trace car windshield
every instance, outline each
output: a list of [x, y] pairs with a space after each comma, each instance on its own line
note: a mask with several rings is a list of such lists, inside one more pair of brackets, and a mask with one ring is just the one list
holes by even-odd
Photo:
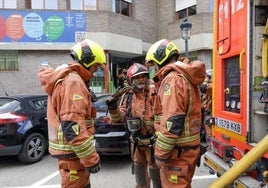
[[0, 99], [0, 113], [14, 112], [18, 106], [19, 106], [20, 102], [14, 99], [10, 99], [2, 98], [4, 99]]

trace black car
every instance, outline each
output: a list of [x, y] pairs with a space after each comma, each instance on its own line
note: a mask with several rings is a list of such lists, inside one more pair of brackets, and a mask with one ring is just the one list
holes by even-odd
[[97, 109], [97, 117], [95, 121], [95, 141], [97, 152], [101, 155], [129, 155], [130, 153], [130, 146], [129, 133], [128, 131], [125, 123], [112, 123], [108, 114], [107, 113], [107, 106], [105, 102], [110, 96], [108, 95], [97, 96], [99, 100], [94, 103]]
[[46, 152], [48, 145], [47, 141], [48, 139], [48, 134], [46, 113], [47, 107], [47, 95], [21, 95], [19, 96], [1, 96], [0, 99], [0, 156], [16, 155], [21, 162], [31, 164], [40, 161]]
[[106, 100], [108, 100], [111, 96], [111, 94], [104, 94], [97, 96], [97, 101], [92, 104], [96, 107], [97, 112], [100, 113], [100, 112], [103, 113], [107, 113], [108, 107], [107, 109]]

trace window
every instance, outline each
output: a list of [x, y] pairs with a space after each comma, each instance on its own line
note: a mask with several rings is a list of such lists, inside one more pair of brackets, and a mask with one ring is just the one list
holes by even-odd
[[96, 10], [96, 0], [84, 0], [84, 10]]
[[[188, 52], [189, 54], [188, 58], [190, 62], [197, 60], [198, 60], [198, 55], [196, 51], [191, 51], [193, 52]], [[181, 57], [185, 57], [185, 53], [181, 53], [180, 55]]]
[[37, 99], [30, 102], [30, 103], [34, 109], [38, 111], [42, 111], [47, 110], [47, 99], [45, 98], [39, 98], [41, 99]]
[[56, 0], [52, 0], [54, 1], [50, 0], [28, 0], [27, 4], [27, 8], [36, 9], [58, 9], [58, 1]]
[[18, 52], [16, 51], [10, 51], [0, 50], [0, 71], [18, 71]]
[[113, 0], [113, 12], [127, 16], [132, 16], [132, 4], [131, 0]]
[[17, 9], [17, 0], [0, 0], [0, 8], [13, 9]]
[[182, 19], [189, 16], [197, 14], [196, 13], [196, 0], [176, 0], [176, 13], [175, 18], [176, 20], [181, 19]]
[[97, 7], [96, 0], [70, 0], [68, 1], [70, 9], [73, 10], [97, 10]]
[[191, 16], [196, 14], [196, 5], [192, 6], [182, 10], [176, 12], [176, 20], [185, 18], [186, 17]]
[[[198, 60], [197, 56], [192, 56], [190, 57], [189, 58], [190, 63], [191, 62], [197, 60]], [[190, 55], [191, 55], [191, 54], [190, 53]]]

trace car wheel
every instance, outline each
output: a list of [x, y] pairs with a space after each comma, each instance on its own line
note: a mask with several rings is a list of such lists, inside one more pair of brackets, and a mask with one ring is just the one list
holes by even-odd
[[21, 162], [31, 164], [29, 163], [34, 163], [40, 161], [44, 155], [46, 151], [47, 146], [46, 141], [42, 134], [38, 133], [32, 133], [26, 138], [21, 149], [20, 153], [18, 154], [18, 158]]

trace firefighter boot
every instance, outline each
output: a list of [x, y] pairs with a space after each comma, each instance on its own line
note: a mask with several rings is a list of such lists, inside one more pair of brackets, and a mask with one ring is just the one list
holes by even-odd
[[158, 169], [154, 168], [149, 168], [149, 172], [150, 176], [151, 179], [153, 184], [153, 188], [162, 188], [160, 176], [160, 170], [157, 168]]
[[142, 164], [135, 164], [134, 167], [134, 171], [137, 185], [136, 188], [150, 188], [150, 181], [149, 176], [146, 169], [146, 166]]

